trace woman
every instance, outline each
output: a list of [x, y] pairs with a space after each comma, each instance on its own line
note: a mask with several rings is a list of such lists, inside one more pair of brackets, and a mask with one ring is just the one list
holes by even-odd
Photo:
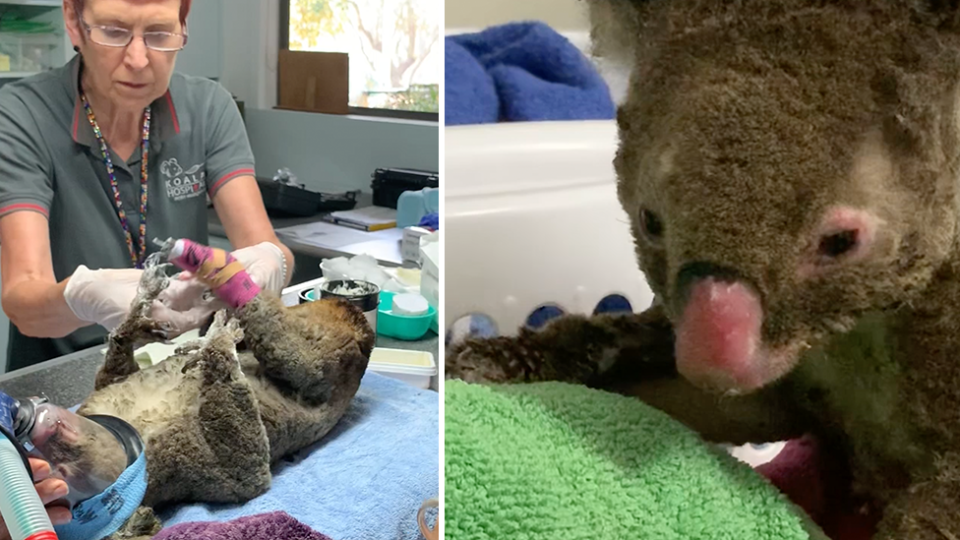
[[[12, 322], [7, 369], [13, 370], [103, 343], [106, 333], [123, 318], [135, 294], [144, 259], [157, 248], [153, 239], [187, 238], [203, 244], [208, 243], [206, 196], [210, 197], [238, 258], [261, 287], [279, 292], [287, 284], [293, 268], [293, 254], [279, 242], [270, 224], [254, 176], [254, 161], [239, 111], [229, 93], [213, 81], [173, 73], [177, 53], [186, 45], [190, 0], [65, 0], [65, 25], [77, 54], [66, 66], [0, 88], [0, 270], [2, 274], [2, 307]], [[152, 314], [172, 327], [171, 337], [200, 326], [216, 307], [201, 300], [201, 286], [187, 279], [173, 285]]]

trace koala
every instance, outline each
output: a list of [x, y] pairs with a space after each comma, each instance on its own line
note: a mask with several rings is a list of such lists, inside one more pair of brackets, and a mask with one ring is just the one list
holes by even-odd
[[[264, 493], [271, 485], [271, 465], [286, 456], [320, 440], [338, 423], [356, 395], [376, 339], [361, 310], [345, 301], [325, 299], [288, 308], [275, 296], [264, 290], [236, 312], [219, 311], [203, 339], [179, 347], [174, 355], [151, 367], [140, 370], [133, 356], [137, 345], [166, 339], [166, 329], [149, 317], [150, 306], [168, 284], [164, 264], [154, 264], [144, 270], [139, 293], [127, 318], [109, 336], [104, 363], [96, 375], [94, 392], [79, 406], [78, 415], [108, 415], [120, 418], [136, 428], [144, 442], [148, 483], [142, 506], [111, 539], [147, 539], [162, 530], [153, 510], [170, 504], [187, 502], [242, 503]], [[116, 477], [116, 459], [89, 459], [84, 466], [96, 476]], [[94, 456], [113, 448], [99, 441]]]
[[786, 440], [811, 433], [850, 464], [854, 492], [882, 512], [874, 539], [941, 540], [960, 538], [960, 350], [960, 235], [958, 229], [958, 165], [960, 161], [960, 3], [929, 0], [590, 0], [592, 33], [598, 53], [624, 61], [631, 71], [630, 89], [617, 113], [619, 144], [614, 160], [618, 198], [629, 217], [638, 263], [657, 299], [649, 309], [638, 314], [559, 317], [540, 331], [522, 329], [517, 336], [467, 340], [450, 346], [445, 358], [446, 377], [481, 383], [570, 382], [636, 397], [676, 418], [711, 441], [739, 444]]

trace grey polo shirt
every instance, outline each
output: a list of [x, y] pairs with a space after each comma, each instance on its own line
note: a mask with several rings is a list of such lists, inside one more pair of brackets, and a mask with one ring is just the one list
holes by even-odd
[[[36, 212], [48, 217], [54, 270], [57, 281], [68, 278], [81, 263], [91, 269], [132, 267], [101, 151], [78, 96], [81, 60], [77, 55], [66, 66], [0, 87], [0, 217], [19, 211]], [[207, 245], [207, 193], [212, 198], [230, 179], [254, 174], [254, 160], [239, 110], [229, 93], [215, 81], [174, 73], [167, 93], [153, 103], [148, 164], [148, 199], [146, 226], [149, 254], [157, 249], [152, 239], [187, 238]], [[8, 369], [13, 370], [104, 343], [106, 331], [100, 326], [86, 327], [62, 339], [26, 338], [11, 324]], [[128, 163], [115, 153], [111, 155], [124, 209], [136, 245], [138, 236], [141, 151], [138, 147]]]

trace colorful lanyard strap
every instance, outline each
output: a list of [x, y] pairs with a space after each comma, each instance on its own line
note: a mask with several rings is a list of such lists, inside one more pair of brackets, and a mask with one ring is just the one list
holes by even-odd
[[98, 141], [109, 179], [113, 194], [118, 216], [125, 233], [126, 241], [133, 266], [138, 269], [142, 268], [146, 253], [146, 220], [148, 189], [148, 163], [151, 111], [149, 107], [145, 109], [142, 132], [142, 141], [140, 211], [139, 234], [138, 244], [139, 256], [135, 250], [133, 240], [126, 215], [122, 203], [117, 180], [110, 153], [86, 96], [81, 92], [80, 97], [84, 106], [90, 124]]

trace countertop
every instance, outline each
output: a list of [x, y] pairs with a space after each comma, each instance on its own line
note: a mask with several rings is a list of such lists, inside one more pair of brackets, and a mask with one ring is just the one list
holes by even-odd
[[[269, 215], [270, 222], [275, 230], [307, 223], [319, 222], [324, 213], [318, 213], [314, 215], [302, 217], [294, 216], [283, 216]], [[207, 206], [209, 234], [226, 238], [226, 232], [213, 206]], [[361, 208], [372, 205], [372, 193], [360, 192], [357, 198], [357, 204], [354, 208]]]
[[[317, 214], [313, 216], [299, 217], [282, 217], [270, 216], [270, 220], [275, 230], [302, 224], [321, 221], [322, 214]], [[208, 206], [208, 226], [209, 234], [225, 238], [227, 237], [225, 230], [214, 208]]]
[[[346, 229], [358, 237], [353, 241], [343, 244], [339, 243], [331, 247], [325, 247], [311, 243], [303, 242], [292, 236], [283, 234], [280, 230], [289, 227], [322, 221], [323, 212], [312, 216], [302, 217], [286, 217], [270, 216], [271, 223], [281, 241], [290, 249], [298, 259], [304, 259], [307, 264], [318, 264], [323, 258], [344, 257], [351, 257], [362, 254], [367, 254], [374, 257], [384, 266], [396, 267], [404, 265], [400, 247], [399, 238], [385, 239], [384, 230], [377, 233], [367, 233], [350, 229]], [[208, 206], [208, 230], [210, 235], [222, 238], [227, 238], [225, 230], [214, 208]], [[372, 194], [361, 192], [357, 199], [356, 208], [363, 208], [372, 205]], [[312, 279], [312, 275], [297, 276], [303, 279]]]

